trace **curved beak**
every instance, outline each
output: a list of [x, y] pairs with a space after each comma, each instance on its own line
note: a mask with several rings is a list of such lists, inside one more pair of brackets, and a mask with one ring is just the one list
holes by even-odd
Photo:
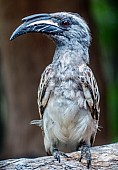
[[23, 24], [18, 27], [13, 33], [10, 38], [10, 40], [12, 40], [21, 35], [28, 33], [35, 32], [39, 32], [48, 34], [52, 34], [61, 33], [62, 31], [62, 30], [58, 25], [56, 22], [54, 22], [52, 17], [48, 14], [37, 14], [29, 16], [28, 16], [22, 19], [23, 23]]

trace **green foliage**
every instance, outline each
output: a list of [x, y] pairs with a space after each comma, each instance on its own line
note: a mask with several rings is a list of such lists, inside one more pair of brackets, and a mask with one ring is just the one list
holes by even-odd
[[118, 34], [117, 30], [118, 26], [118, 10], [116, 5], [117, 3], [116, 1], [98, 0], [91, 0], [91, 7], [94, 19], [96, 22], [98, 33], [99, 34], [97, 34], [101, 50], [102, 55], [101, 62], [103, 66], [105, 76], [107, 84], [107, 100], [108, 110], [109, 130], [110, 132], [112, 137], [112, 141], [118, 141], [118, 103], [117, 105], [118, 99], [118, 60], [117, 51], [118, 45], [117, 40]]
[[111, 128], [109, 128], [112, 138], [112, 141], [118, 141], [118, 84], [114, 84], [116, 83], [112, 84], [113, 85], [109, 86], [108, 91], [108, 105], [109, 115], [108, 120], [109, 118], [109, 124]]
[[100, 0], [102, 1], [96, 0], [92, 0], [92, 10], [94, 14], [95, 15], [93, 15], [97, 25], [99, 32], [99, 37], [100, 43], [102, 47], [102, 48], [106, 48], [102, 50], [106, 50], [111, 51], [114, 47], [115, 49], [117, 45], [116, 41], [116, 37], [118, 22], [117, 18], [118, 14], [118, 13], [117, 9], [113, 8], [114, 7], [109, 5], [111, 4], [108, 4], [106, 0]]

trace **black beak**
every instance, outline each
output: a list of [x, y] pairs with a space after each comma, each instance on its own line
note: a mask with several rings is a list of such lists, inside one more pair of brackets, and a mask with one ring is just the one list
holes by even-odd
[[12, 40], [19, 36], [27, 33], [36, 32], [40, 32], [48, 34], [56, 34], [62, 32], [62, 30], [58, 25], [57, 23], [53, 21], [52, 17], [48, 14], [36, 14], [34, 15], [28, 16], [22, 19], [23, 23], [22, 25], [21, 25], [15, 30], [10, 38], [10, 40]]

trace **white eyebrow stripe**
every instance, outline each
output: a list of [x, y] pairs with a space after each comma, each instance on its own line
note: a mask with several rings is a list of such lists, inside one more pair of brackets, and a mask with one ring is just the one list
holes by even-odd
[[38, 20], [40, 21], [36, 21], [29, 24], [26, 26], [31, 26], [37, 24], [35, 25], [42, 24], [48, 24], [56, 26], [58, 26], [58, 24], [53, 22], [52, 20]]

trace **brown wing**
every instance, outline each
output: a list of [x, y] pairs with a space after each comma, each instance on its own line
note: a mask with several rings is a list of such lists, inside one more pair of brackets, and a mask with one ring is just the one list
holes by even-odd
[[83, 66], [82, 70], [81, 68], [80, 76], [81, 74], [80, 78], [81, 84], [85, 98], [88, 106], [91, 112], [93, 118], [97, 120], [99, 120], [99, 116], [100, 110], [99, 106], [100, 96], [97, 83], [92, 71], [91, 70], [88, 66]]
[[[86, 66], [83, 66], [80, 73], [81, 73], [80, 76], [81, 74], [80, 78], [81, 84], [83, 90], [84, 96], [86, 100], [87, 105], [90, 110], [92, 116], [96, 123], [96, 125], [98, 125], [100, 110], [99, 104], [100, 98], [100, 96], [97, 83], [92, 71], [89, 67], [85, 65]], [[96, 132], [91, 138], [91, 144], [93, 144]]]
[[45, 70], [42, 75], [41, 78], [38, 90], [38, 101], [37, 99], [38, 104], [40, 119], [44, 118], [43, 117], [43, 114], [46, 107], [51, 93], [52, 87], [52, 85], [50, 83], [52, 78], [54, 74], [53, 75], [52, 65], [49, 65]]

